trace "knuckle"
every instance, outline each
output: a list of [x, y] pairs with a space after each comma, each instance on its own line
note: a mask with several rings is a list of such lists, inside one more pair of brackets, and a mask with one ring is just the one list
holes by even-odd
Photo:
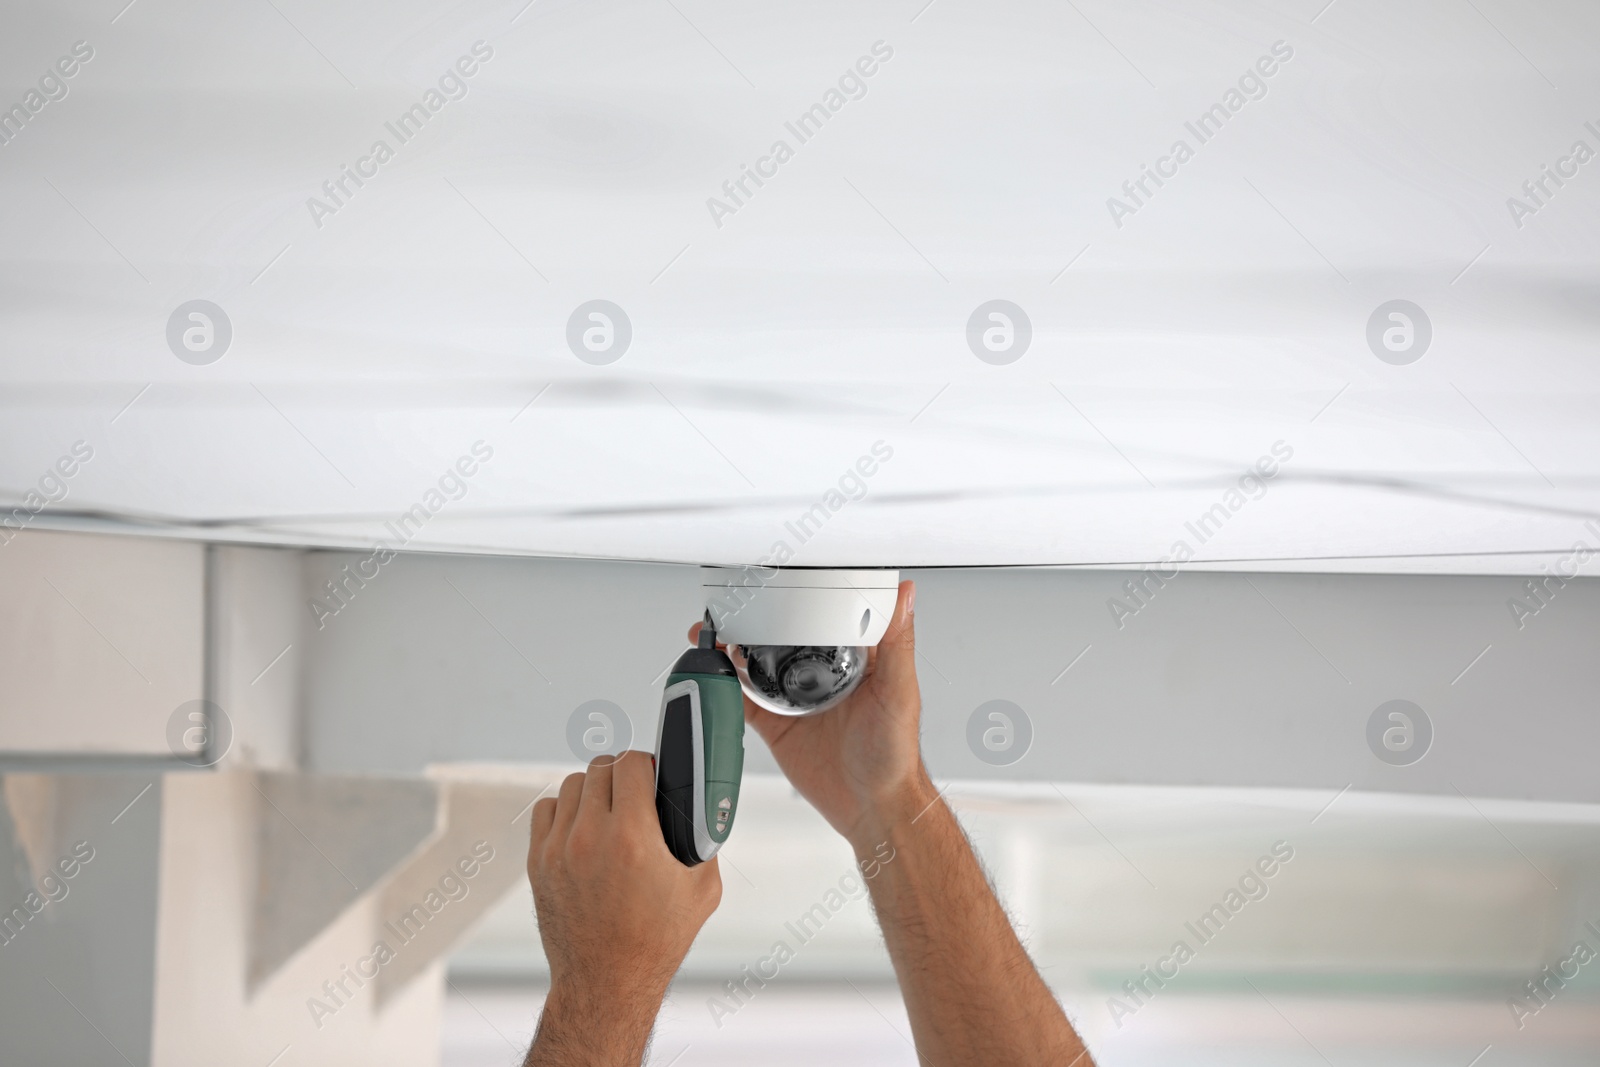
[[619, 861], [631, 866], [635, 865], [647, 858], [648, 854], [645, 841], [635, 834], [631, 833], [623, 833], [616, 836], [611, 846]]
[[567, 843], [563, 860], [564, 864], [570, 869], [586, 872], [591, 870], [596, 866], [601, 850], [587, 835], [574, 835]]

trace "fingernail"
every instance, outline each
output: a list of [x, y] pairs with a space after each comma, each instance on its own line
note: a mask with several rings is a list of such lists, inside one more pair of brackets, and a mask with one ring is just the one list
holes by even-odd
[[913, 584], [907, 597], [907, 601], [906, 612], [908, 617], [914, 613], [917, 590], [916, 586]]

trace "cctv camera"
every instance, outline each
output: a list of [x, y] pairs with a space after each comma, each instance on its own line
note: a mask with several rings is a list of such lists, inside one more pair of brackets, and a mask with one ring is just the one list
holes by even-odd
[[894, 610], [898, 589], [897, 570], [707, 567], [702, 572], [706, 606], [716, 626], [718, 637], [730, 647], [744, 693], [756, 704], [779, 715], [811, 716], [839, 704], [859, 685], [867, 673], [868, 650], [883, 638]]

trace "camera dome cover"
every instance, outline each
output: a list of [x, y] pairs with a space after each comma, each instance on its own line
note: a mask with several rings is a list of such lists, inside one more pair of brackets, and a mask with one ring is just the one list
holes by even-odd
[[755, 703], [778, 714], [796, 716], [816, 714], [836, 705], [858, 686], [866, 674], [869, 650], [863, 646], [739, 645], [736, 663], [743, 690]]

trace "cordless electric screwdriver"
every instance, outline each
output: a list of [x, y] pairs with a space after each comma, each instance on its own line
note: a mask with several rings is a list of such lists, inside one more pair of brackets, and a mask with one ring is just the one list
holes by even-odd
[[665, 683], [656, 748], [656, 805], [664, 839], [675, 857], [689, 867], [711, 859], [729, 836], [737, 810], [743, 760], [744, 715], [740, 682], [731, 659], [718, 648], [711, 615], [707, 610], [696, 646], [680, 655]]

